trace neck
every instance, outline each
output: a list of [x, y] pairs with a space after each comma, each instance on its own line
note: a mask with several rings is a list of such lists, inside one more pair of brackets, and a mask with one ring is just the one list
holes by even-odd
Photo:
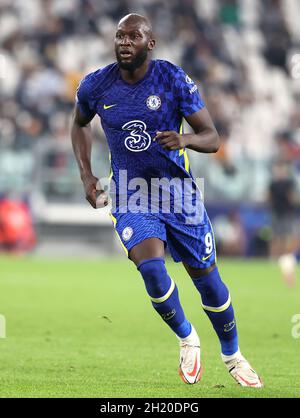
[[143, 64], [139, 67], [132, 71], [123, 69], [121, 67], [120, 70], [121, 76], [124, 81], [130, 84], [133, 84], [137, 82], [143, 78], [146, 74], [150, 63], [150, 58], [147, 58]]

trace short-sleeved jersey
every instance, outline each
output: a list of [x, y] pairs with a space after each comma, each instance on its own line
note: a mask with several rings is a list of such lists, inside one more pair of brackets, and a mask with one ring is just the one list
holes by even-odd
[[[201, 109], [205, 106], [196, 85], [181, 68], [167, 61], [161, 60], [152, 60], [144, 77], [136, 83], [130, 84], [123, 80], [117, 63], [111, 64], [86, 76], [80, 84], [77, 93], [77, 102], [82, 114], [89, 118], [98, 114], [107, 139], [111, 157], [112, 178], [117, 186], [121, 184], [120, 172], [126, 170], [126, 188], [132, 179], [142, 178], [150, 185], [151, 179], [156, 178], [178, 179], [193, 178], [185, 150], [166, 150], [154, 139], [157, 131], [175, 131], [180, 132], [182, 128], [183, 118], [188, 116]], [[124, 190], [124, 181], [117, 194], [122, 194]], [[129, 188], [127, 192], [127, 196], [135, 192]], [[176, 200], [176, 187], [172, 192]]]

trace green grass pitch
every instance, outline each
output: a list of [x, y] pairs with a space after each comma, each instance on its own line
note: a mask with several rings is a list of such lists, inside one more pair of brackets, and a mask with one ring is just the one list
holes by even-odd
[[300, 378], [299, 367], [300, 340], [292, 337], [292, 316], [300, 312], [300, 283], [293, 289], [286, 288], [281, 281], [277, 265], [266, 261], [220, 261], [219, 266], [223, 279], [229, 285], [236, 314], [242, 352], [261, 375], [266, 386], [262, 389], [241, 388], [232, 380], [221, 361], [218, 341], [206, 316], [201, 309], [199, 296], [181, 265], [168, 261], [169, 274], [175, 279], [186, 314], [200, 334], [202, 350], [203, 374], [201, 382], [192, 386], [184, 384], [177, 373], [179, 352], [177, 339], [154, 311], [146, 294], [142, 280], [133, 265], [124, 258], [86, 261], [74, 260], [43, 260], [32, 258], [2, 258], [0, 260], [0, 313], [6, 317], [7, 338], [0, 338], [0, 397], [165, 397], [193, 398], [200, 397], [300, 397]]

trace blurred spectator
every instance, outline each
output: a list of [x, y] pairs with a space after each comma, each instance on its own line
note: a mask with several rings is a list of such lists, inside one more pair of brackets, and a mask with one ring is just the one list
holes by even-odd
[[[194, 175], [205, 177], [208, 184], [207, 199], [263, 201], [270, 175], [266, 169], [275, 156], [283, 152], [291, 168], [295, 169], [296, 183], [300, 190], [300, 139], [299, 88], [287, 72], [287, 58], [292, 51], [297, 50], [300, 42], [300, 32], [297, 17], [300, 13], [300, 4], [298, 0], [281, 1], [277, 0], [212, 0], [208, 2], [200, 0], [30, 0], [1, 0], [0, 8], [0, 154], [31, 152], [34, 157], [36, 146], [49, 141], [69, 144], [69, 120], [74, 104], [74, 99], [77, 85], [83, 75], [114, 61], [113, 40], [117, 21], [128, 12], [146, 13], [153, 23], [157, 44], [154, 57], [169, 60], [182, 66], [197, 83], [215, 123], [225, 143], [217, 158], [202, 157], [191, 155], [198, 162], [192, 166]], [[95, 138], [101, 148], [99, 166], [107, 167], [108, 154], [103, 134], [99, 128], [99, 122], [92, 123]], [[289, 138], [278, 137], [278, 132], [288, 132]], [[3, 169], [0, 165], [0, 179], [4, 177]]]
[[245, 254], [246, 242], [245, 232], [238, 211], [232, 211], [226, 216], [218, 216], [214, 218], [214, 229], [219, 250], [219, 253], [226, 256], [240, 256]]
[[20, 253], [27, 252], [33, 249], [36, 243], [36, 237], [32, 222], [32, 221], [28, 206], [23, 202], [4, 198], [0, 200], [0, 252]]
[[295, 252], [295, 214], [296, 210], [295, 197], [295, 185], [293, 179], [290, 174], [286, 162], [280, 161], [273, 165], [272, 172], [272, 179], [269, 188], [269, 202], [271, 213], [272, 230], [271, 253], [271, 257], [278, 257], [283, 254]]
[[267, 0], [263, 2], [263, 6], [265, 13], [263, 13], [262, 28], [266, 41], [265, 55], [268, 61], [271, 65], [280, 67], [288, 73], [287, 62], [287, 53], [291, 45], [291, 40], [286, 26], [282, 9], [282, 4], [281, 0]]
[[234, 25], [234, 26], [238, 24], [239, 22], [239, 8], [238, 1], [236, 0], [223, 0], [220, 5], [220, 9], [219, 16], [221, 22], [227, 24]]

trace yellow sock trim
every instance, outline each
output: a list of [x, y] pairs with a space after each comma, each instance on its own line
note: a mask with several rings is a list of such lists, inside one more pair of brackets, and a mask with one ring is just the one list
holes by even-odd
[[229, 297], [226, 303], [219, 307], [213, 307], [207, 306], [202, 304], [203, 309], [212, 312], [222, 312], [226, 310], [230, 305], [231, 303], [231, 298], [229, 294]]
[[171, 278], [171, 285], [167, 293], [163, 296], [159, 298], [152, 298], [151, 296], [151, 300], [156, 303], [161, 303], [168, 299], [171, 295], [175, 287], [175, 284], [173, 280]]

